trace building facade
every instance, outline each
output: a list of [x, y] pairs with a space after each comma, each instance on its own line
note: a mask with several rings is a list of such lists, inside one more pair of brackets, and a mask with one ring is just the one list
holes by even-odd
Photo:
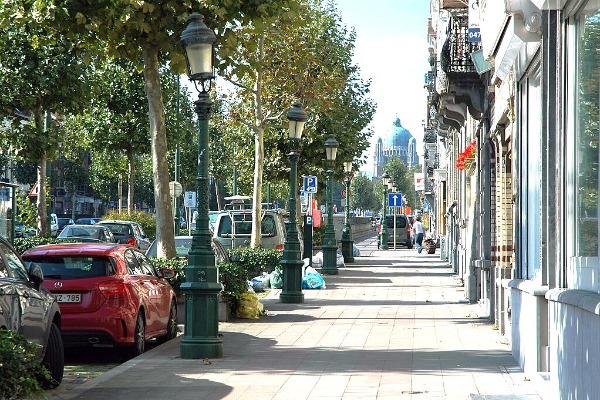
[[[425, 129], [435, 132], [436, 157], [439, 162], [430, 177], [433, 183], [433, 212], [444, 224], [442, 257], [446, 257], [464, 283], [466, 299], [480, 304], [482, 312], [498, 326], [498, 332], [510, 341], [513, 355], [531, 379], [540, 379], [559, 399], [600, 398], [600, 381], [594, 376], [600, 365], [600, 236], [599, 214], [600, 62], [600, 0], [482, 0], [476, 1], [432, 0], [429, 24], [430, 70], [426, 79], [429, 113]], [[469, 12], [478, 8], [478, 22]]]

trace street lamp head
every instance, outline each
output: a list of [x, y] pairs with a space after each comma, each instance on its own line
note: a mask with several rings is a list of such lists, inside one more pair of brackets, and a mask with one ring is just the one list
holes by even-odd
[[353, 168], [353, 162], [351, 161], [347, 161], [345, 162], [344, 163], [344, 170], [346, 174], [350, 174], [352, 172]]
[[305, 123], [307, 120], [307, 115], [300, 102], [296, 101], [288, 111], [287, 116], [289, 123], [288, 137], [292, 140], [300, 140], [302, 135]]
[[392, 190], [395, 184], [391, 179], [390, 179], [387, 184], [387, 186], [388, 190]]
[[201, 14], [193, 13], [188, 17], [188, 24], [180, 37], [180, 42], [185, 51], [185, 56], [190, 80], [194, 81], [199, 81], [203, 84], [206, 81], [214, 78], [213, 65], [213, 45], [216, 40], [215, 33], [204, 24], [204, 18]]
[[330, 134], [325, 142], [325, 144], [327, 160], [333, 162], [335, 161], [337, 154], [337, 150], [339, 146], [338, 142], [333, 134]]
[[387, 185], [390, 178], [390, 175], [386, 172], [384, 172], [381, 176], [383, 186], [387, 188]]

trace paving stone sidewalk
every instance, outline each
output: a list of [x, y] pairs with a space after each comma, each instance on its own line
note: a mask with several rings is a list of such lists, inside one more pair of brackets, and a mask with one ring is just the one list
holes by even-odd
[[224, 358], [207, 360], [184, 360], [179, 357], [179, 337], [78, 386], [61, 387], [46, 393], [52, 399], [120, 400], [125, 399], [246, 399], [250, 400], [341, 399], [479, 399], [496, 400], [507, 399], [552, 400], [544, 393], [544, 386], [522, 372], [511, 355], [509, 346], [487, 320], [478, 316], [479, 305], [465, 303], [463, 287], [447, 264], [439, 259], [439, 255], [417, 254], [416, 250], [365, 250], [355, 263], [340, 268], [338, 276], [325, 276], [326, 290], [305, 290], [304, 304], [283, 304], [278, 301], [279, 290], [273, 290], [262, 301], [268, 314], [257, 320], [238, 320], [220, 324], [223, 340]]

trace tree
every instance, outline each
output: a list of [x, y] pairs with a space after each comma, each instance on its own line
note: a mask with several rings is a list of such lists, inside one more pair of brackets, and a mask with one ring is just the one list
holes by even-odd
[[414, 167], [410, 169], [405, 166], [403, 162], [399, 157], [393, 156], [386, 163], [383, 167], [384, 171], [388, 172], [393, 182], [395, 182], [399, 192], [403, 194], [403, 197], [407, 199], [408, 205], [414, 209], [420, 208], [420, 201], [417, 196], [414, 186], [414, 172], [422, 172], [419, 166]]
[[[46, 236], [50, 234], [47, 211], [46, 174], [47, 163], [56, 157], [61, 134], [59, 123], [63, 116], [71, 112], [76, 112], [86, 100], [86, 83], [83, 63], [77, 48], [78, 42], [72, 37], [56, 33], [35, 24], [13, 25], [11, 19], [0, 18], [0, 58], [0, 90], [3, 94], [0, 98], [0, 117], [9, 120], [11, 124], [10, 128], [0, 130], [0, 134], [10, 145], [10, 151], [17, 159], [34, 162], [37, 166], [37, 181], [40, 188], [37, 200], [38, 231]], [[0, 7], [0, 17], [10, 8], [10, 4], [2, 3]]]
[[[230, 24], [223, 33], [223, 43], [219, 50], [220, 62], [219, 66], [220, 74], [238, 89], [228, 107], [234, 122], [251, 132], [253, 139], [253, 227], [251, 247], [260, 246], [260, 224], [263, 183], [265, 166], [274, 178], [285, 179], [278, 171], [286, 173], [287, 162], [284, 156], [287, 152], [284, 115], [294, 99], [301, 99], [313, 122], [321, 122], [320, 129], [310, 124], [302, 144], [302, 156], [312, 166], [322, 164], [324, 150], [322, 144], [328, 134], [336, 132], [348, 138], [347, 144], [353, 143], [356, 155], [368, 145], [368, 138], [363, 142], [359, 134], [366, 124], [360, 117], [350, 131], [342, 129], [356, 114], [344, 113], [349, 110], [342, 105], [357, 105], [354, 89], [358, 83], [354, 75], [357, 70], [351, 63], [354, 35], [348, 33], [341, 24], [340, 18], [332, 4], [323, 5], [319, 0], [307, 0], [295, 4], [293, 8], [272, 18], [255, 19], [251, 24]], [[353, 85], [348, 85], [349, 80], [353, 80]], [[245, 46], [239, 46], [240, 39]], [[267, 130], [274, 125], [274, 131]], [[301, 159], [299, 165], [305, 165]]]
[[184, 29], [188, 14], [192, 11], [203, 11], [208, 25], [220, 32], [229, 24], [245, 24], [255, 19], [280, 14], [283, 0], [257, 0], [250, 2], [239, 0], [224, 2], [217, 0], [202, 1], [202, 10], [198, 10], [195, 2], [191, 0], [166, 0], [161, 2], [118, 0], [97, 0], [92, 2], [83, 0], [40, 0], [31, 4], [32, 10], [24, 10], [18, 5], [12, 5], [4, 20], [18, 24], [32, 17], [39, 23], [68, 33], [85, 35], [90, 45], [97, 47], [100, 40], [107, 55], [114, 58], [125, 58], [139, 65], [143, 72], [148, 111], [156, 210], [157, 234], [157, 256], [175, 257], [172, 210], [169, 189], [169, 174], [167, 162], [167, 140], [165, 114], [159, 70], [162, 61], [169, 60], [169, 65], [175, 72], [183, 72], [185, 67], [182, 50], [178, 44], [179, 33]]
[[369, 210], [375, 212], [381, 208], [381, 204], [375, 194], [375, 188], [371, 179], [363, 173], [359, 173], [351, 180], [351, 188], [350, 207], [353, 209], [361, 209], [363, 212]]

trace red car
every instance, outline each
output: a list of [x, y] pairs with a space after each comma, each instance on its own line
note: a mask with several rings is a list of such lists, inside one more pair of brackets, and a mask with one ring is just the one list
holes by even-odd
[[138, 250], [129, 245], [109, 243], [69, 243], [38, 246], [23, 253], [22, 258], [27, 263], [32, 262], [40, 265], [44, 275], [44, 286], [51, 291], [58, 301], [62, 314], [62, 337], [65, 346], [118, 347], [128, 357], [134, 357], [144, 352], [146, 340], [154, 338], [164, 342], [177, 336], [177, 309], [176, 296], [168, 280], [175, 275], [172, 269], [158, 270], [148, 258]]

